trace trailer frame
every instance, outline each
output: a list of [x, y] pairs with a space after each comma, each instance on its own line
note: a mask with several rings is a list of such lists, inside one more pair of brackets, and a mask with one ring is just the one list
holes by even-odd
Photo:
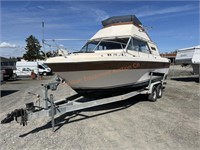
[[[50, 90], [55, 91], [60, 83], [58, 81], [46, 84], [42, 84], [43, 90], [43, 97], [44, 97], [40, 103], [39, 101], [39, 106], [35, 105], [34, 102], [26, 103], [26, 108], [24, 109], [18, 109], [14, 111], [13, 112], [15, 120], [19, 120], [18, 117], [21, 117], [21, 122], [18, 122], [23, 125], [27, 125], [27, 121], [28, 121], [39, 118], [40, 117], [51, 117], [51, 121], [52, 129], [53, 133], [55, 130], [55, 116], [57, 115], [61, 115], [66, 113], [75, 112], [81, 110], [98, 106], [111, 103], [122, 101], [130, 98], [140, 94], [152, 94], [152, 91], [153, 87], [160, 85], [163, 89], [165, 82], [166, 74], [162, 74], [162, 79], [158, 81], [154, 82], [153, 81], [153, 76], [161, 76], [161, 74], [150, 72], [150, 79], [147, 87], [144, 88], [139, 90], [130, 92], [122, 95], [119, 95], [111, 97], [102, 98], [96, 99], [87, 99], [83, 97], [74, 98], [69, 100], [68, 98], [60, 100], [54, 100], [54, 98], [53, 94], [48, 94], [49, 89]], [[157, 99], [157, 94], [156, 97]]]

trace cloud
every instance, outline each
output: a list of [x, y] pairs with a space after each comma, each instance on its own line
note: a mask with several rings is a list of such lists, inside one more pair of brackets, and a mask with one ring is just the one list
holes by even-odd
[[88, 16], [90, 16], [94, 17], [97, 22], [98, 20], [98, 22], [108, 18], [109, 17], [108, 13], [104, 10], [100, 9], [96, 7], [94, 8], [90, 8], [92, 7], [82, 4], [80, 4], [76, 6], [72, 6], [68, 7], [69, 10], [77, 13], [84, 14], [88, 14]]
[[109, 16], [105, 11], [98, 9], [90, 9], [93, 11], [97, 18], [96, 19], [97, 21], [101, 21], [108, 18]]
[[14, 44], [11, 44], [6, 42], [2, 42], [1, 44], [0, 42], [0, 48], [17, 48], [20, 47]]
[[188, 12], [187, 13], [192, 11], [196, 11], [198, 8], [198, 6], [193, 5], [189, 4], [188, 5], [184, 5], [174, 6], [162, 8], [151, 5], [142, 6], [137, 8], [121, 11], [122, 14], [136, 14], [138, 18], [139, 17], [145, 17], [162, 15], [167, 15], [176, 14], [177, 16], [177, 13], [184, 13]]
[[71, 6], [67, 8], [70, 10], [73, 11], [80, 11], [80, 8], [79, 7]]
[[44, 9], [44, 7], [42, 6], [37, 6], [36, 8], [40, 9]]
[[19, 57], [23, 56], [23, 55], [25, 51], [21, 48], [12, 48], [14, 49], [10, 48], [0, 48], [0, 53], [2, 57]]
[[171, 13], [180, 12], [192, 10], [194, 9], [194, 6], [192, 5], [185, 5], [183, 6], [179, 6], [166, 8], [162, 10], [159, 10], [161, 11], [156, 13], [162, 14]]
[[25, 51], [24, 48], [24, 47], [14, 44], [11, 44], [7, 42], [4, 42], [0, 43], [0, 52], [1, 56], [6, 57], [16, 57], [20, 56], [21, 57]]
[[22, 56], [24, 52], [24, 51], [23, 47], [19, 46], [20, 45], [12, 44], [7, 42], [4, 42], [0, 43], [0, 52], [1, 56], [6, 57], [15, 57]]
[[198, 7], [196, 7], [193, 5], [185, 5], [181, 6], [178, 6], [170, 7], [162, 9], [159, 9], [147, 7], [143, 9], [140, 9], [144, 11], [143, 12], [138, 14], [138, 17], [144, 17], [156, 15], [170, 14], [173, 13], [185, 12], [188, 11], [193, 10]]

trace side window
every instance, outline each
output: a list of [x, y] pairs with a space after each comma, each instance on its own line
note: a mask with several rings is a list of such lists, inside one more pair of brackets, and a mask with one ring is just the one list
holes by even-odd
[[23, 68], [22, 71], [29, 71], [29, 69], [27, 68]]
[[127, 48], [128, 50], [139, 51], [139, 44], [138, 40], [132, 38]]
[[132, 38], [127, 48], [129, 50], [137, 51], [145, 53], [150, 53], [147, 43], [143, 41], [136, 39], [134, 39]]
[[149, 53], [149, 50], [147, 44], [142, 42], [143, 43], [139, 43], [142, 45], [139, 45], [139, 51], [145, 53]]
[[29, 68], [23, 68], [22, 71], [33, 71]]
[[39, 70], [40, 69], [45, 69], [40, 65], [38, 65]]

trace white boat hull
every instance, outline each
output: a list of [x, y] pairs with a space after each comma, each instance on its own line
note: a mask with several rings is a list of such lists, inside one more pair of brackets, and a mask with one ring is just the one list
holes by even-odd
[[159, 74], [159, 76], [153, 76], [153, 80], [161, 80], [168, 72], [169, 66], [169, 62], [161, 62], [133, 61], [93, 61], [89, 62], [77, 62], [55, 63], [47, 63], [52, 70], [58, 75], [65, 80], [68, 85], [78, 93], [82, 95], [88, 94], [88, 93], [92, 94], [97, 93], [105, 94], [110, 93], [124, 92], [128, 90], [133, 90], [133, 88], [142, 88], [148, 85], [148, 82], [150, 78], [150, 73], [153, 72]]
[[150, 72], [155, 72], [165, 74], [168, 72], [168, 68], [164, 69], [144, 69], [124, 70], [96, 70], [86, 71], [60, 72], [56, 73], [63, 78], [69, 86], [73, 88], [74, 89], [107, 89], [131, 85], [148, 81], [150, 78]]

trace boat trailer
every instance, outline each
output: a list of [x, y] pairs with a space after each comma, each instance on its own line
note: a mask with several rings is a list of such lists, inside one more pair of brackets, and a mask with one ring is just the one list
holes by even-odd
[[[94, 99], [89, 99], [89, 100], [83, 97], [76, 97], [72, 99], [68, 98], [67, 98], [63, 100], [54, 100], [53, 94], [48, 94], [49, 89], [50, 90], [55, 91], [60, 83], [62, 82], [58, 81], [51, 83], [46, 84], [42, 84], [44, 97], [41, 102], [40, 101], [38, 106], [38, 104], [33, 102], [27, 103], [25, 108], [16, 109], [7, 115], [1, 122], [1, 124], [9, 123], [10, 122], [14, 120], [15, 120], [21, 125], [26, 126], [28, 121], [39, 118], [40, 117], [51, 117], [51, 121], [52, 129], [53, 133], [55, 130], [55, 115], [60, 115], [72, 112], [76, 112], [76, 111], [102, 105], [116, 102], [125, 100], [140, 94], [149, 94], [149, 100], [154, 101], [162, 96], [162, 92], [164, 88], [165, 80], [165, 74], [161, 81], [152, 82], [152, 76], [157, 75], [153, 73], [150, 73], [150, 80], [148, 86], [144, 89], [136, 91], [134, 91], [121, 95], [106, 98]], [[39, 97], [38, 94], [37, 97]]]

